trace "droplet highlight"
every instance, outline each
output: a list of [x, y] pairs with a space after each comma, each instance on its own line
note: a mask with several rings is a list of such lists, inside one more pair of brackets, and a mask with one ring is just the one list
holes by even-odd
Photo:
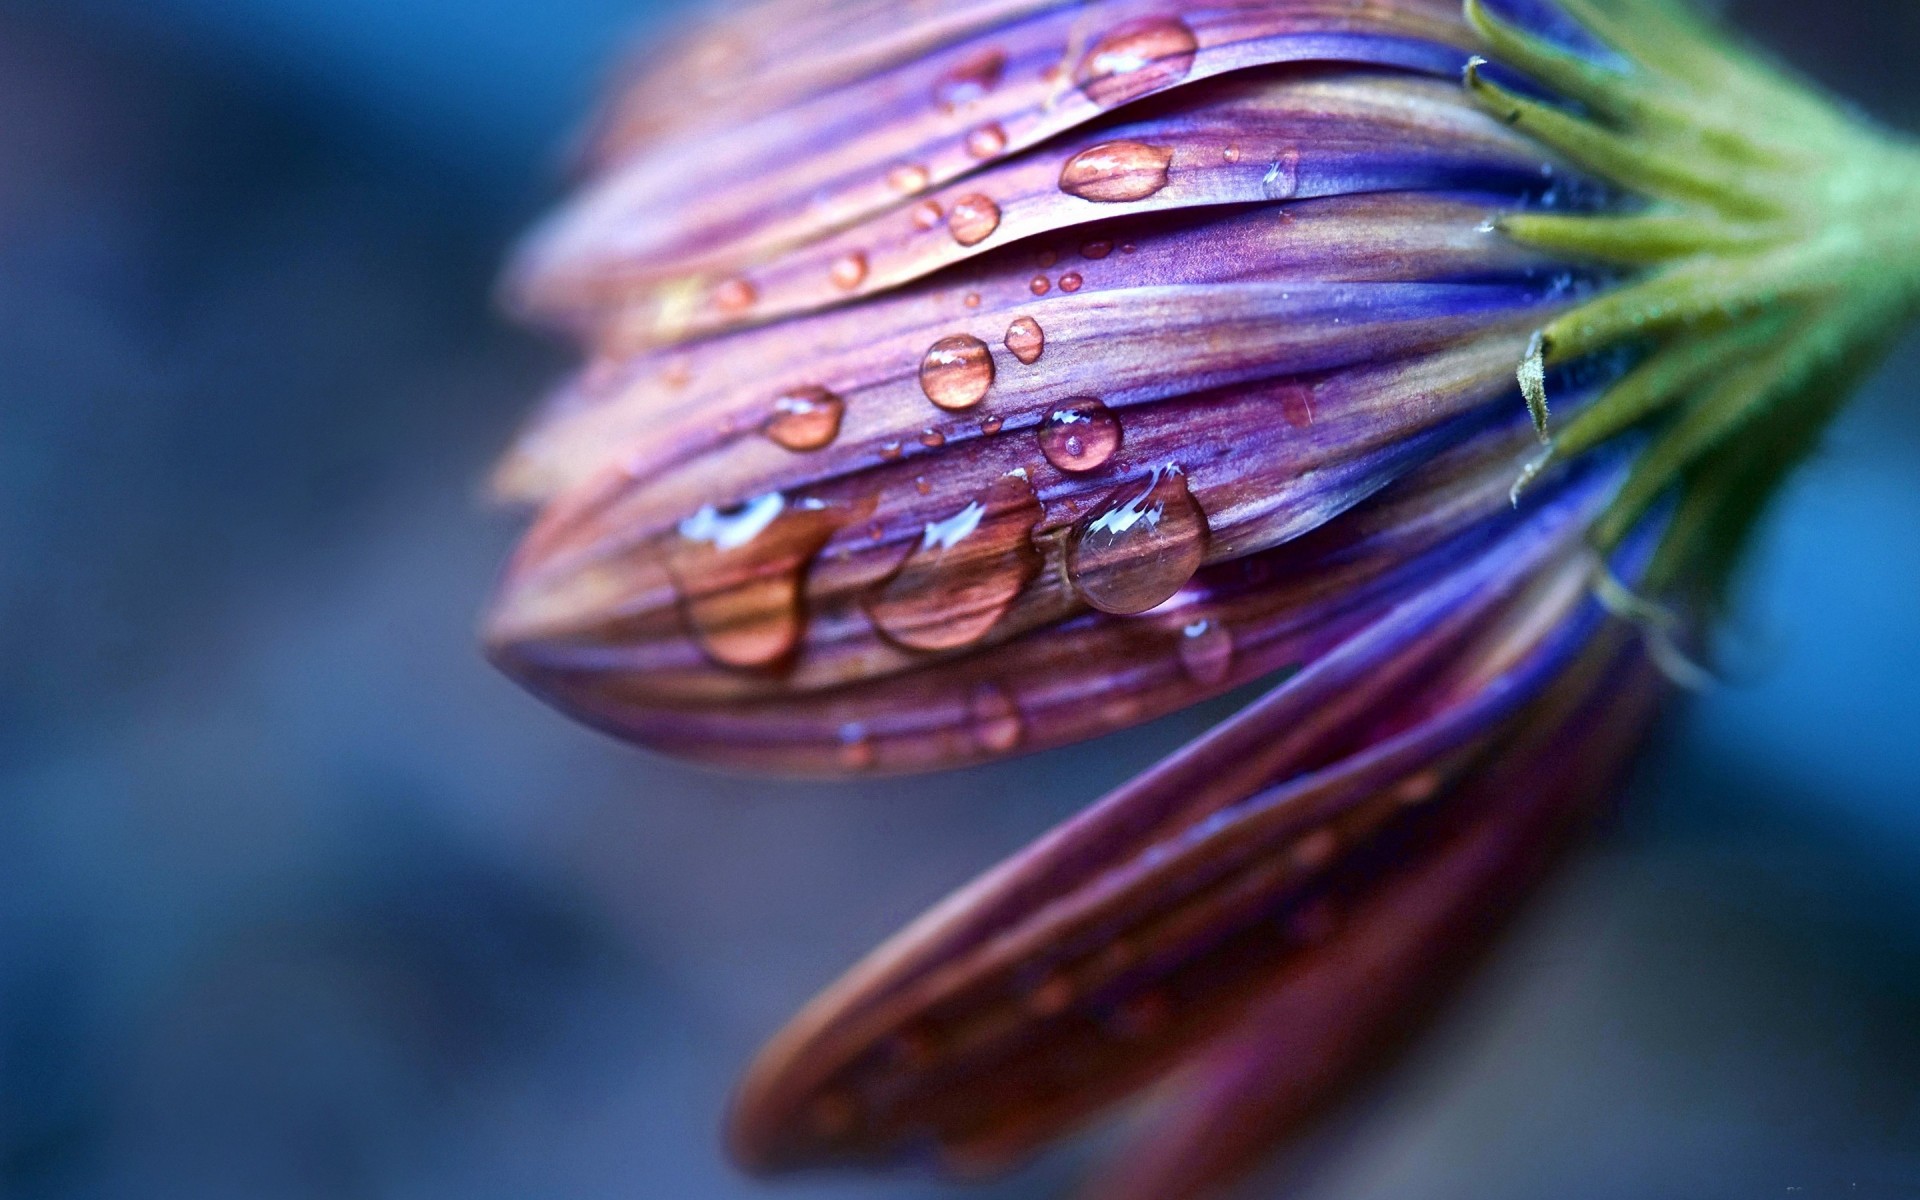
[[974, 193], [955, 200], [947, 219], [948, 228], [956, 242], [964, 246], [976, 245], [992, 235], [999, 226], [1001, 219], [1001, 211], [992, 199], [982, 194]]
[[954, 335], [937, 341], [927, 352], [919, 368], [919, 381], [924, 393], [932, 403], [946, 410], [960, 410], [972, 407], [984, 399], [994, 380], [995, 371], [991, 351], [983, 341], [969, 335]]
[[1099, 203], [1116, 203], [1142, 200], [1152, 196], [1167, 186], [1173, 149], [1134, 141], [1116, 141], [1097, 145], [1075, 154], [1063, 167], [1057, 184], [1061, 191], [1082, 199]]
[[1190, 73], [1199, 45], [1187, 23], [1174, 17], [1156, 17], [1127, 22], [1100, 38], [1084, 55], [1075, 72], [1074, 81], [1091, 102], [1103, 108], [1112, 108], [1178, 82]]
[[938, 651], [969, 645], [985, 637], [1042, 568], [1042, 557], [1031, 539], [1044, 511], [1023, 471], [998, 478], [956, 514], [926, 525], [919, 544], [909, 553], [896, 573], [869, 594], [864, 605], [875, 627], [892, 642], [913, 650]]
[[809, 387], [791, 390], [774, 400], [772, 413], [763, 426], [763, 431], [768, 438], [788, 450], [799, 452], [818, 450], [832, 443], [838, 435], [844, 413], [844, 402], [824, 387]]
[[1209, 535], [1205, 516], [1189, 490], [1186, 474], [1177, 464], [1168, 464], [1112, 494], [1105, 503], [1078, 523], [1069, 542], [1066, 559], [1068, 578], [1079, 595], [1092, 607], [1115, 614], [1143, 613], [1173, 596], [1195, 574], [1205, 557]]
[[1034, 318], [1022, 316], [1011, 323], [1004, 337], [1004, 346], [1021, 364], [1030, 365], [1038, 361], [1044, 352], [1045, 340], [1043, 329]]
[[1036, 435], [1042, 452], [1047, 461], [1062, 471], [1077, 473], [1095, 470], [1109, 461], [1122, 443], [1122, 428], [1118, 419], [1106, 405], [1096, 398], [1080, 398], [1052, 410], [1038, 427]]

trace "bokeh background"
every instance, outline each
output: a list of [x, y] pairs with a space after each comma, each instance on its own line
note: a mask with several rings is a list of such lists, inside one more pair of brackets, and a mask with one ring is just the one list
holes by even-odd
[[[731, 1077], [763, 1035], [879, 935], [1211, 720], [1198, 712], [1105, 744], [927, 781], [835, 788], [722, 778], [643, 756], [566, 724], [490, 673], [471, 648], [471, 621], [516, 525], [477, 499], [488, 460], [565, 353], [497, 323], [487, 293], [506, 242], [559, 188], [561, 151], [612, 57], [673, 7], [644, 0], [0, 0], [0, 1196], [11, 1199], [927, 1197], [960, 1193], [925, 1179], [822, 1179], [766, 1191], [723, 1164], [714, 1130]], [[1276, 1164], [1259, 1193], [1314, 1198], [1920, 1198], [1920, 344], [1907, 344], [1869, 390], [1785, 505], [1748, 589], [1740, 682], [1681, 711], [1614, 821], [1525, 915], [1492, 961], [1397, 1068]], [[1730, 9], [1784, 53], [1891, 123], [1920, 131], [1920, 8], [1909, 0], [1745, 0]], [[1088, 1151], [1083, 1143], [979, 1194], [999, 1200], [1055, 1195]]]

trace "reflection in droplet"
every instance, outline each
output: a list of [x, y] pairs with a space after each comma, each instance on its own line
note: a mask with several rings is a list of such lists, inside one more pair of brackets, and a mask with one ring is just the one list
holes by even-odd
[[948, 227], [956, 242], [966, 247], [981, 243], [998, 228], [1001, 218], [1001, 211], [992, 199], [982, 194], [974, 193], [955, 200], [948, 216]]
[[998, 478], [958, 513], [925, 526], [921, 540], [893, 576], [867, 596], [866, 609], [876, 628], [897, 644], [916, 650], [944, 650], [970, 644], [986, 636], [1041, 569], [1041, 557], [1031, 539], [1044, 511], [1023, 471]]
[[969, 699], [970, 732], [977, 746], [990, 753], [1006, 753], [1016, 748], [1024, 737], [1023, 721], [1016, 703], [1003, 687], [992, 683], [983, 683], [974, 690]]
[[968, 152], [973, 158], [984, 159], [992, 158], [1005, 150], [1008, 143], [1008, 138], [1002, 126], [997, 123], [988, 123], [969, 132], [965, 144]]
[[1299, 186], [1299, 151], [1290, 149], [1272, 163], [1262, 180], [1262, 193], [1269, 200], [1287, 200], [1297, 194]]
[[1197, 683], [1211, 687], [1223, 683], [1230, 673], [1234, 652], [1233, 636], [1226, 627], [1211, 619], [1202, 619], [1183, 626], [1178, 645], [1179, 658], [1187, 675]]
[[1021, 364], [1030, 365], [1039, 360], [1044, 351], [1045, 339], [1042, 328], [1033, 318], [1023, 316], [1012, 322], [1005, 335], [1004, 342], [1007, 349]]
[[1057, 183], [1061, 191], [1088, 201], [1107, 203], [1135, 201], [1150, 197], [1167, 186], [1173, 149], [1134, 141], [1114, 141], [1100, 144], [1075, 154], [1063, 167]]
[[941, 74], [932, 87], [934, 103], [943, 112], [950, 112], [976, 102], [999, 85], [1006, 66], [1006, 56], [1003, 50], [989, 48], [973, 53]]
[[777, 663], [796, 646], [805, 627], [800, 594], [807, 568], [848, 514], [816, 500], [790, 502], [780, 493], [773, 493], [725, 510], [708, 505], [682, 523], [666, 547], [665, 564], [676, 586], [685, 620], [704, 651], [719, 664], [737, 667], [766, 667]]
[[1122, 440], [1122, 430], [1119, 420], [1106, 405], [1096, 398], [1089, 397], [1070, 401], [1049, 413], [1039, 426], [1036, 435], [1043, 454], [1051, 464], [1062, 471], [1075, 472], [1091, 471], [1105, 464], [1119, 447]]
[[869, 266], [866, 254], [858, 249], [842, 255], [834, 261], [830, 268], [830, 276], [833, 283], [842, 290], [851, 290], [858, 287], [867, 277]]
[[1155, 17], [1128, 22], [1105, 35], [1086, 52], [1075, 71], [1075, 82], [1090, 101], [1102, 108], [1113, 107], [1183, 80], [1191, 69], [1199, 45], [1191, 29], [1176, 17]]
[[830, 444], [838, 434], [844, 412], [844, 401], [823, 387], [805, 387], [786, 392], [774, 401], [773, 412], [762, 428], [766, 436], [782, 447], [796, 452], [818, 450]]
[[985, 397], [993, 382], [995, 371], [990, 349], [980, 339], [967, 335], [954, 335], [940, 340], [929, 348], [919, 368], [919, 380], [924, 393], [936, 405], [947, 410], [961, 410], [977, 404]]
[[1204, 560], [1209, 534], [1205, 516], [1190, 492], [1184, 470], [1169, 463], [1112, 494], [1105, 503], [1076, 526], [1068, 547], [1066, 564], [1069, 580], [1081, 597], [1094, 607], [1117, 615], [1148, 611], [1174, 595], [1192, 576]]

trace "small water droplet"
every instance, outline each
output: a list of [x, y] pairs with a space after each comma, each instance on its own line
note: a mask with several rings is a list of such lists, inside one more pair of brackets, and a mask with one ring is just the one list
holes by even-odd
[[963, 298], [963, 305], [968, 308], [978, 308], [982, 301], [980, 294], [976, 292], [969, 292]]
[[1000, 477], [957, 513], [925, 526], [920, 543], [908, 555], [897, 572], [868, 595], [865, 608], [874, 625], [891, 640], [910, 649], [933, 651], [968, 645], [986, 636], [1043, 566], [1032, 540], [1032, 532], [1045, 513], [1023, 472]]
[[868, 258], [864, 252], [856, 250], [842, 255], [834, 261], [830, 268], [830, 278], [835, 285], [844, 290], [851, 290], [858, 287], [866, 279], [869, 269]]
[[1223, 151], [1223, 157], [1224, 161], [1230, 164], [1239, 162], [1241, 155], [1241, 150], [1238, 144], [1234, 143], [1225, 147]]
[[1016, 748], [1024, 737], [1024, 726], [1017, 704], [1004, 688], [992, 683], [984, 683], [975, 688], [969, 699], [970, 732], [976, 744], [984, 751], [997, 754], [1007, 753]]
[[1045, 343], [1044, 333], [1037, 321], [1030, 317], [1022, 316], [1013, 321], [1005, 334], [1004, 341], [1005, 347], [1021, 364], [1030, 365], [1039, 360], [1044, 351]]
[[1153, 17], [1127, 22], [1105, 35], [1086, 52], [1075, 71], [1075, 81], [1087, 98], [1101, 108], [1111, 108], [1182, 80], [1191, 70], [1199, 44], [1191, 29], [1176, 17]]
[[935, 405], [947, 410], [962, 410], [977, 404], [985, 397], [994, 380], [995, 370], [990, 350], [982, 340], [968, 335], [954, 335], [939, 340], [928, 350], [919, 368], [919, 380], [924, 393]]
[[1043, 454], [1050, 463], [1063, 472], [1090, 472], [1105, 464], [1121, 445], [1122, 429], [1118, 419], [1105, 404], [1096, 398], [1083, 398], [1071, 401], [1049, 413], [1039, 426], [1036, 436]]
[[751, 283], [742, 278], [734, 277], [723, 282], [716, 287], [713, 294], [713, 302], [723, 313], [738, 313], [752, 306], [758, 299], [758, 292]]
[[923, 496], [931, 494], [932, 488], [932, 484], [924, 476], [915, 478], [914, 485], [917, 493]]
[[977, 127], [968, 133], [965, 144], [967, 152], [973, 157], [979, 159], [992, 158], [1005, 150], [1008, 143], [1008, 138], [1002, 126], [997, 123], [990, 123]]
[[1081, 275], [1075, 272], [1067, 272], [1060, 277], [1059, 286], [1063, 292], [1072, 293], [1078, 291], [1083, 282]]
[[774, 400], [773, 412], [762, 428], [766, 436], [786, 449], [797, 452], [817, 450], [829, 445], [838, 434], [844, 412], [844, 402], [824, 387], [808, 387], [791, 390]]
[[1029, 291], [1036, 296], [1043, 296], [1051, 289], [1051, 283], [1045, 275], [1035, 275], [1029, 283]]
[[1205, 517], [1189, 489], [1185, 472], [1175, 464], [1169, 464], [1113, 493], [1103, 505], [1077, 524], [1067, 550], [1067, 574], [1076, 591], [1094, 608], [1117, 614], [1143, 613], [1174, 595], [1195, 574], [1205, 557], [1209, 533]]
[[1037, 266], [1044, 270], [1050, 269], [1057, 264], [1059, 256], [1056, 251], [1049, 249], [1041, 251], [1037, 256], [1036, 261]]
[[890, 442], [882, 445], [878, 452], [883, 460], [891, 461], [900, 458], [903, 452], [903, 445], [898, 442]]
[[1262, 181], [1262, 193], [1268, 200], [1287, 200], [1297, 194], [1299, 186], [1299, 151], [1290, 148], [1271, 164]]
[[1314, 420], [1312, 387], [1304, 385], [1288, 385], [1279, 390], [1280, 407], [1285, 420], [1294, 428], [1306, 428], [1311, 426]]
[[925, 189], [932, 179], [927, 167], [917, 164], [895, 166], [887, 174], [887, 184], [896, 191], [904, 195], [913, 195]]
[[912, 222], [916, 228], [922, 231], [931, 230], [940, 226], [944, 219], [944, 212], [939, 203], [929, 198], [914, 205], [910, 214]]
[[964, 246], [971, 246], [982, 242], [998, 228], [1001, 218], [1001, 211], [992, 199], [982, 194], [973, 193], [954, 200], [948, 219], [948, 227], [956, 242]]
[[780, 493], [773, 493], [725, 510], [708, 505], [682, 523], [668, 544], [664, 562], [675, 584], [687, 624], [707, 655], [723, 665], [746, 668], [772, 666], [792, 651], [805, 629], [800, 595], [806, 569], [847, 515], [815, 500], [790, 503]]
[[1106, 258], [1112, 251], [1114, 247], [1110, 240], [1093, 240], [1082, 245], [1080, 252], [1083, 257], [1092, 260], [1098, 260]]
[[930, 428], [923, 431], [919, 439], [920, 443], [927, 448], [937, 448], [945, 444], [946, 439], [943, 433], [935, 429]]
[[1123, 255], [1130, 255], [1136, 252], [1137, 246], [1132, 243], [1124, 243], [1120, 246], [1120, 250]]
[[1080, 152], [1065, 162], [1059, 178], [1059, 189], [1066, 193], [1091, 202], [1110, 203], [1136, 201], [1152, 196], [1167, 186], [1172, 150], [1135, 141], [1116, 141], [1100, 144]]
[[872, 768], [877, 760], [877, 754], [871, 738], [864, 725], [856, 722], [843, 725], [839, 731], [839, 744], [836, 755], [837, 762], [844, 770], [861, 771]]
[[949, 113], [978, 101], [998, 86], [1003, 76], [1007, 60], [1004, 51], [990, 48], [973, 53], [941, 74], [932, 87], [934, 103], [943, 112]]
[[987, 435], [994, 435], [1000, 431], [1003, 425], [1003, 419], [997, 416], [990, 416], [983, 419], [980, 423], [980, 430]]
[[1188, 676], [1197, 683], [1207, 686], [1214, 686], [1224, 682], [1230, 672], [1235, 649], [1230, 630], [1209, 618], [1189, 623], [1183, 627], [1178, 647], [1180, 661]]

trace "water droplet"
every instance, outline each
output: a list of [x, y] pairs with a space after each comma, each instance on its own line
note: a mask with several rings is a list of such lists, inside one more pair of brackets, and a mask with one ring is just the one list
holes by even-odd
[[1046, 275], [1037, 275], [1030, 281], [1029, 289], [1034, 296], [1043, 296], [1050, 290], [1051, 284]]
[[1230, 631], [1218, 622], [1207, 618], [1184, 625], [1178, 645], [1178, 652], [1181, 663], [1188, 676], [1197, 683], [1207, 686], [1214, 686], [1224, 682], [1229, 675], [1235, 648]]
[[773, 412], [762, 428], [766, 436], [783, 447], [796, 452], [818, 450], [830, 444], [838, 434], [844, 412], [844, 401], [824, 388], [806, 387], [787, 392], [774, 401]]
[[862, 771], [872, 768], [877, 760], [877, 754], [871, 738], [862, 724], [856, 722], [843, 725], [839, 731], [839, 744], [836, 754], [837, 761], [841, 768], [852, 771]]
[[979, 159], [992, 158], [1005, 150], [1008, 143], [1008, 138], [1002, 126], [997, 123], [989, 123], [973, 129], [968, 135], [965, 143], [967, 151], [972, 157]]
[[1072, 1005], [1075, 995], [1073, 983], [1065, 974], [1055, 973], [1048, 976], [1027, 994], [1026, 1006], [1035, 1016], [1046, 1017], [1056, 1016], [1068, 1010]]
[[900, 458], [903, 452], [903, 445], [898, 442], [890, 442], [882, 445], [879, 450], [880, 457], [884, 460], [891, 461]]
[[844, 290], [851, 290], [858, 287], [866, 279], [869, 269], [868, 258], [864, 252], [856, 250], [846, 253], [835, 260], [830, 269], [830, 276], [833, 283]]
[[1076, 591], [1093, 607], [1119, 615], [1148, 611], [1175, 594], [1192, 576], [1204, 559], [1209, 534], [1205, 517], [1189, 490], [1184, 470], [1169, 463], [1112, 494], [1105, 503], [1076, 526], [1067, 551], [1067, 574]]
[[1016, 703], [1003, 687], [992, 683], [983, 683], [974, 690], [969, 701], [970, 730], [975, 743], [984, 751], [997, 754], [1006, 753], [1016, 748], [1024, 737], [1024, 725]]
[[1063, 292], [1072, 293], [1077, 291], [1083, 284], [1082, 276], [1075, 272], [1067, 272], [1060, 277], [1059, 286]]
[[1075, 81], [1087, 98], [1101, 108], [1112, 108], [1184, 79], [1191, 69], [1199, 45], [1192, 31], [1183, 21], [1173, 17], [1154, 17], [1128, 22], [1111, 31], [1088, 50], [1075, 71]]
[[738, 313], [752, 306], [758, 299], [757, 291], [751, 283], [739, 277], [734, 277], [723, 282], [716, 287], [713, 294], [713, 302], [723, 313]]
[[1059, 257], [1058, 253], [1049, 249], [1041, 251], [1037, 256], [1036, 261], [1037, 266], [1044, 270], [1050, 269], [1057, 264]]
[[998, 228], [1002, 214], [994, 201], [985, 195], [974, 193], [955, 200], [948, 218], [948, 227], [956, 242], [964, 246], [971, 246], [982, 242]]
[[1137, 246], [1132, 243], [1123, 243], [1120, 247], [1120, 252], [1124, 255], [1130, 255], [1136, 252]]
[[938, 227], [944, 219], [944, 213], [939, 203], [929, 198], [913, 206], [910, 214], [912, 222], [918, 230], [927, 231]]
[[980, 423], [980, 430], [987, 435], [997, 434], [1003, 426], [1003, 419], [997, 416], [990, 416], [983, 419]]
[[926, 525], [920, 542], [904, 560], [898, 572], [868, 595], [865, 607], [875, 627], [897, 644], [916, 650], [943, 650], [971, 644], [987, 634], [1041, 569], [1042, 561], [1030, 535], [1045, 513], [1023, 472], [1000, 477], [955, 515]]
[[1080, 252], [1085, 259], [1098, 260], [1106, 258], [1113, 251], [1113, 243], [1108, 240], [1096, 240], [1085, 243], [1081, 248]]
[[943, 433], [935, 429], [927, 428], [920, 436], [919, 440], [922, 445], [928, 448], [937, 448], [945, 444], [946, 439]]
[[684, 618], [705, 652], [719, 664], [737, 667], [767, 667], [779, 662], [796, 646], [805, 627], [800, 595], [806, 569], [847, 515], [818, 501], [804, 500], [790, 504], [782, 494], [773, 493], [725, 510], [708, 506], [681, 523], [668, 545], [665, 564], [676, 585]]
[[975, 292], [969, 292], [963, 298], [963, 305], [968, 308], [978, 308], [981, 303], [981, 297], [979, 293]]
[[1285, 420], [1294, 428], [1307, 428], [1313, 424], [1313, 390], [1305, 385], [1288, 385], [1279, 390], [1280, 407]]
[[1049, 413], [1038, 428], [1037, 436], [1042, 453], [1053, 466], [1066, 472], [1084, 472], [1094, 470], [1106, 463], [1120, 446], [1122, 439], [1121, 423], [1106, 405], [1096, 398], [1084, 398], [1071, 401]]
[[923, 496], [931, 494], [932, 489], [932, 485], [924, 476], [915, 478], [914, 485], [917, 493]]
[[1287, 200], [1297, 194], [1299, 185], [1298, 169], [1300, 156], [1298, 151], [1290, 149], [1272, 163], [1262, 180], [1262, 193], [1268, 200]]
[[896, 191], [906, 195], [913, 195], [925, 189], [932, 179], [927, 167], [917, 164], [895, 166], [886, 176], [888, 185]]
[[1022, 364], [1029, 365], [1039, 360], [1044, 351], [1045, 341], [1043, 329], [1033, 318], [1022, 316], [1011, 323], [1004, 337], [1004, 343], [1008, 351]]
[[1136, 201], [1152, 196], [1167, 185], [1172, 149], [1133, 141], [1116, 141], [1097, 145], [1072, 156], [1063, 167], [1059, 179], [1059, 189], [1066, 193], [1092, 202], [1109, 203]]
[[919, 368], [919, 380], [924, 393], [936, 405], [947, 410], [962, 410], [977, 404], [985, 397], [994, 380], [995, 370], [990, 350], [982, 340], [968, 335], [954, 335], [939, 340], [928, 350]]
[[985, 49], [972, 54], [944, 72], [933, 84], [933, 101], [941, 111], [949, 113], [978, 101], [1000, 84], [1006, 64], [1006, 54], [1000, 49]]
[[1223, 157], [1224, 161], [1230, 164], [1239, 162], [1241, 155], [1241, 150], [1238, 144], [1229, 144], [1223, 151]]
[[1295, 842], [1290, 852], [1291, 860], [1302, 869], [1317, 870], [1330, 864], [1338, 855], [1340, 842], [1338, 834], [1332, 828], [1320, 828], [1305, 835]]

